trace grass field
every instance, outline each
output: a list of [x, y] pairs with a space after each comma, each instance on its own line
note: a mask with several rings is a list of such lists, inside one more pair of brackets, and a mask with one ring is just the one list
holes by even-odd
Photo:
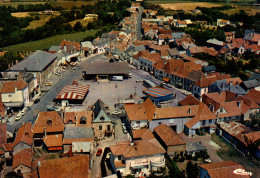
[[84, 26], [82, 27], [86, 27], [88, 23], [93, 21], [93, 19], [83, 19], [79, 20], [75, 20], [68, 23], [73, 27], [76, 23], [76, 22], [80, 21], [78, 22], [82, 22], [80, 23]]
[[0, 3], [0, 5], [5, 6], [11, 6], [16, 7], [20, 4], [24, 4], [22, 5], [29, 4], [44, 4], [48, 2], [2, 2], [4, 3]]
[[62, 40], [78, 41], [82, 41], [85, 37], [94, 35], [96, 34], [98, 30], [89, 30], [89, 31], [73, 33], [69, 34], [58, 35], [44, 39], [36, 41], [28, 42], [10, 46], [3, 48], [3, 50], [7, 50], [22, 51], [26, 52], [27, 51], [43, 50], [48, 49], [53, 45], [59, 45]]
[[239, 13], [240, 10], [244, 10], [250, 15], [255, 15], [256, 13], [260, 13], [260, 7], [258, 6], [248, 5], [247, 7], [246, 5], [242, 6], [238, 5], [239, 6], [233, 6], [236, 8], [232, 9], [231, 9], [223, 11], [222, 12], [227, 14], [229, 15], [237, 13]]
[[184, 10], [188, 11], [193, 10], [197, 7], [209, 7], [207, 8], [215, 7], [223, 6], [220, 4], [204, 2], [185, 2], [183, 3], [174, 3], [158, 4], [163, 8], [166, 10]]
[[71, 9], [73, 6], [80, 7], [83, 5], [94, 5], [96, 1], [94, 0], [92, 1], [59, 1], [53, 2], [50, 4], [54, 7], [63, 7], [65, 9]]

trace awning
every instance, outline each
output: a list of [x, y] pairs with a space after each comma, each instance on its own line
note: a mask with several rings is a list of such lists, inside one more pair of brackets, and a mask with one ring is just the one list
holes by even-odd
[[163, 80], [163, 81], [167, 83], [171, 80], [168, 78], [164, 77]]

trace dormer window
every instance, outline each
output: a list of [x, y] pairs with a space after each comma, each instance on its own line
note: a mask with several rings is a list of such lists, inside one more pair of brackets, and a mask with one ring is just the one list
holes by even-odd
[[47, 123], [48, 126], [52, 126], [52, 121], [50, 120], [48, 120]]
[[74, 121], [70, 120], [69, 119], [68, 124], [72, 124], [73, 122]]
[[223, 111], [223, 108], [220, 108], [220, 113], [223, 113], [224, 109]]
[[83, 116], [80, 118], [80, 124], [84, 124], [85, 125], [87, 121], [87, 118]]
[[100, 120], [103, 121], [106, 119], [103, 117], [101, 117]]

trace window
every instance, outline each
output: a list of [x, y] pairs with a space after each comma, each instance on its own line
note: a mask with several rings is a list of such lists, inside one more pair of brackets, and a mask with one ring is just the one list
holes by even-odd
[[161, 125], [161, 122], [158, 122], [158, 125]]
[[17, 171], [18, 174], [21, 174], [21, 170], [19, 168]]
[[110, 131], [111, 130], [111, 126], [109, 125], [107, 125], [107, 131]]
[[72, 124], [73, 122], [74, 121], [70, 120], [69, 119], [68, 124]]
[[103, 121], [106, 119], [103, 117], [101, 117], [100, 120]]
[[118, 160], [121, 160], [121, 156], [118, 156]]
[[52, 121], [50, 120], [48, 120], [47, 123], [48, 126], [52, 126]]
[[80, 118], [80, 124], [86, 124], [87, 118], [83, 116]]
[[140, 124], [140, 121], [138, 121], [135, 123]]
[[223, 108], [220, 108], [220, 113], [222, 113], [223, 112]]
[[99, 128], [99, 130], [102, 130], [102, 125], [100, 125]]
[[212, 120], [209, 120], [209, 123], [212, 123]]

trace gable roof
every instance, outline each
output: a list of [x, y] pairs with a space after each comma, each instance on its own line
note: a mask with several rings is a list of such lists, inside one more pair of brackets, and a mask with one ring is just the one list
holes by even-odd
[[86, 178], [88, 177], [89, 163], [89, 155], [81, 155], [79, 156], [75, 156], [73, 157], [56, 159], [39, 161], [38, 164], [39, 175], [40, 177], [57, 178], [55, 177], [64, 178], [70, 177], [75, 178]]
[[182, 145], [186, 144], [177, 134], [172, 128], [167, 125], [163, 123], [164, 124], [158, 125], [158, 126], [154, 128], [154, 132], [158, 135], [167, 146], [173, 146]]
[[[46, 129], [46, 132], [63, 132], [64, 128], [64, 124], [62, 119], [57, 111], [52, 111], [48, 112], [41, 112], [39, 113], [37, 118], [34, 124], [33, 128], [33, 132], [34, 134], [39, 133], [44, 133], [44, 129]], [[51, 125], [48, 125], [47, 122], [50, 121], [51, 123]]]
[[44, 136], [43, 141], [46, 145], [48, 147], [61, 147], [62, 145], [62, 141], [63, 135], [61, 134], [57, 134], [55, 135], [48, 135]]
[[183, 106], [190, 105], [197, 105], [201, 102], [193, 96], [191, 95], [186, 96], [183, 100], [182, 99], [179, 103], [179, 105]]
[[56, 59], [56, 55], [43, 51], [38, 50], [29, 56], [25, 58], [17, 64], [12, 67], [11, 66], [11, 70], [16, 71], [24, 71], [26, 67], [27, 71], [35, 71], [39, 72], [44, 71], [42, 70], [50, 64], [50, 63]]
[[136, 157], [152, 155], [165, 153], [165, 151], [158, 141], [154, 138], [155, 139], [146, 140], [142, 140], [134, 141], [132, 145], [131, 146], [130, 142], [124, 142], [118, 143], [115, 145], [111, 145], [110, 148], [111, 152], [115, 155], [122, 155], [126, 158]]
[[64, 144], [70, 144], [75, 141], [93, 141], [94, 139], [94, 128], [92, 127], [66, 127], [64, 131], [63, 145]]
[[29, 122], [25, 124], [20, 127], [18, 131], [14, 142], [14, 146], [15, 146], [21, 142], [23, 142], [31, 146], [32, 146], [33, 142], [33, 136], [32, 127], [32, 123], [29, 123]]
[[2, 122], [0, 122], [0, 145], [5, 144], [7, 141], [7, 124]]
[[124, 107], [127, 115], [130, 121], [139, 120], [146, 120], [151, 121], [153, 117], [153, 115], [156, 109], [156, 107], [153, 103], [150, 98], [147, 98], [144, 103], [136, 104], [126, 104]]
[[249, 99], [254, 101], [255, 102], [259, 105], [260, 105], [260, 91], [256, 90], [257, 89], [253, 89], [249, 91], [250, 92], [246, 94], [245, 97]]
[[154, 136], [150, 130], [148, 129], [135, 129], [137, 130], [133, 130], [133, 139], [139, 139], [146, 140], [153, 139], [154, 137]]
[[0, 93], [14, 93], [15, 91], [15, 87], [18, 90], [22, 90], [26, 87], [27, 87], [28, 84], [22, 80], [17, 80], [19, 81], [9, 81], [4, 83], [1, 89]]
[[[77, 127], [92, 127], [92, 113], [94, 112], [90, 111], [77, 111], [75, 112], [65, 112], [64, 124], [69, 124], [69, 121], [72, 121], [73, 124], [76, 124]], [[82, 119], [86, 120], [86, 124], [82, 125], [81, 123], [80, 125], [80, 120]], [[76, 121], [76, 116], [77, 118], [77, 124]]]
[[12, 169], [14, 169], [20, 165], [22, 164], [23, 165], [29, 167], [27, 168], [31, 168], [32, 166], [32, 150], [30, 149], [25, 149], [18, 152], [18, 153], [13, 156], [13, 162]]
[[223, 162], [219, 162], [207, 164], [198, 165], [202, 168], [208, 171], [208, 175], [209, 174], [211, 178], [223, 177], [234, 178], [248, 178], [251, 176], [247, 175], [242, 175], [234, 174], [234, 170], [239, 169], [245, 170], [244, 166], [239, 164], [232, 161], [221, 161]]

